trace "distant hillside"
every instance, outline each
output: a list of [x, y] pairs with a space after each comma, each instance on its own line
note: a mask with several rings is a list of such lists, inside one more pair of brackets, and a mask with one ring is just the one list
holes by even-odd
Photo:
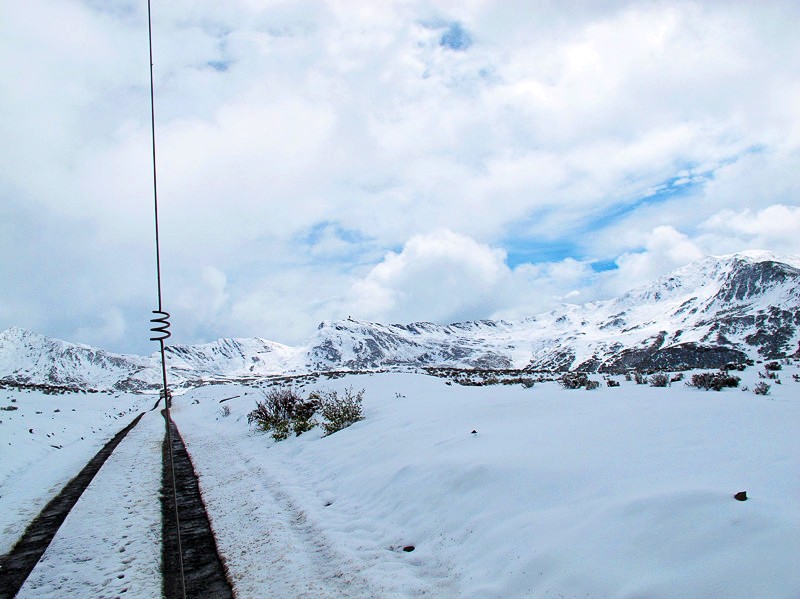
[[[769, 252], [755, 251], [720, 257], [707, 257], [615, 299], [581, 305], [564, 305], [552, 311], [519, 321], [485, 320], [444, 325], [424, 323], [386, 325], [350, 319], [322, 322], [313, 336], [302, 346], [290, 347], [262, 339], [224, 339], [197, 346], [176, 345], [167, 348], [170, 381], [177, 385], [213, 380], [318, 371], [388, 369], [412, 370], [431, 367], [617, 372], [634, 368], [674, 370], [719, 367], [727, 363], [800, 356], [800, 257], [779, 257]], [[115, 354], [46, 337], [14, 327], [0, 334], [0, 379], [101, 388], [138, 389], [157, 387], [160, 379], [157, 358]]]

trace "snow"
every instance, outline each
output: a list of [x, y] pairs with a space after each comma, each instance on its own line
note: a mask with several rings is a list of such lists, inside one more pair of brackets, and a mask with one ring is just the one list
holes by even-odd
[[142, 420], [130, 432], [108, 459], [68, 516], [43, 556], [17, 595], [18, 599], [74, 597], [117, 597], [126, 593], [130, 597], [159, 597], [161, 592], [161, 507], [158, 499], [161, 485], [161, 449], [164, 433], [164, 421], [160, 412], [147, 412]]
[[[245, 422], [261, 391], [253, 386], [226, 384], [194, 388], [175, 398], [173, 414], [194, 463], [215, 534], [238, 597], [686, 597], [799, 597], [800, 577], [795, 561], [800, 552], [800, 437], [800, 385], [790, 376], [800, 372], [796, 363], [778, 372], [782, 380], [766, 398], [740, 389], [703, 392], [678, 383], [662, 390], [621, 380], [621, 387], [568, 391], [556, 385], [463, 387], [424, 375], [389, 373], [319, 380], [299, 390], [365, 388], [365, 420], [325, 438], [318, 428], [279, 443]], [[158, 596], [160, 447], [164, 424], [157, 412], [148, 412], [101, 469], [27, 582], [21, 597], [115, 596], [127, 588], [127, 596]], [[0, 442], [11, 445], [12, 468], [4, 460], [0, 504], [5, 539], [15, 536], [31, 515], [19, 511], [20, 497], [47, 495], [55, 484], [83, 465], [87, 445], [74, 440], [102, 422], [105, 439], [153, 402], [151, 396], [104, 397], [117, 410], [126, 402], [131, 412], [114, 421], [93, 403], [102, 398], [71, 395], [52, 397], [30, 393], [24, 413], [0, 412]], [[63, 449], [47, 451], [43, 441], [25, 438], [32, 409], [50, 408], [62, 405]], [[759, 380], [755, 366], [740, 374], [749, 389]], [[745, 490], [749, 501], [735, 501], [733, 494]], [[21, 471], [38, 472], [23, 481]]]
[[121, 380], [130, 378], [145, 385], [157, 379], [159, 363], [153, 358], [116, 354], [93, 348], [89, 346], [54, 339], [16, 327], [0, 332], [0, 376], [14, 380], [46, 384], [55, 384], [85, 388], [108, 389]]
[[258, 338], [251, 339], [222, 339], [209, 343], [191, 346], [173, 346], [167, 348], [169, 364], [173, 371], [184, 371], [193, 376], [202, 376], [215, 379], [220, 373], [242, 377], [271, 374], [288, 370], [299, 362], [299, 349]]
[[[515, 597], [537, 596], [646, 597], [796, 597], [800, 592], [800, 577], [793, 563], [800, 550], [797, 467], [800, 448], [796, 433], [800, 418], [796, 382], [774, 387], [769, 399], [738, 390], [705, 393], [679, 384], [665, 390], [625, 383], [619, 388], [567, 392], [556, 386], [462, 388], [420, 375], [385, 374], [340, 379], [325, 384], [338, 389], [351, 385], [366, 389], [366, 420], [324, 439], [317, 430], [279, 443], [246, 428], [246, 413], [254, 406], [253, 388], [209, 387], [192, 391], [176, 406], [175, 416], [199, 471], [209, 513], [239, 596], [338, 596], [343, 577], [350, 596]], [[232, 415], [223, 418], [218, 399], [240, 394], [228, 402]], [[735, 502], [734, 493], [746, 489], [749, 501]], [[413, 554], [401, 551], [405, 545], [415, 545]]]
[[769, 250], [752, 249], [741, 251], [737, 253], [718, 256], [715, 256], [716, 260], [727, 261], [738, 259], [742, 259], [754, 263], [768, 261], [779, 262], [791, 265], [796, 268], [800, 268], [800, 256], [794, 255], [777, 253]]
[[0, 390], [0, 403], [2, 408], [17, 407], [12, 411], [0, 411], [0, 445], [2, 452], [0, 463], [0, 554], [6, 553], [21, 535], [27, 525], [41, 510], [82, 468], [102, 447], [142, 409], [151, 407], [154, 400], [147, 396], [68, 393], [60, 395], [49, 395], [33, 390], [17, 390], [5, 388]]

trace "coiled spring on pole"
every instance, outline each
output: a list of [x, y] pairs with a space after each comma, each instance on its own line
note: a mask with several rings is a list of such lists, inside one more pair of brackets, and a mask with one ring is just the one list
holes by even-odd
[[171, 332], [168, 330], [170, 326], [169, 317], [170, 319], [170, 314], [162, 310], [155, 310], [151, 312], [158, 316], [153, 318], [149, 321], [155, 325], [151, 328], [151, 332], [156, 334], [156, 336], [150, 338], [151, 341], [163, 341], [171, 336]]

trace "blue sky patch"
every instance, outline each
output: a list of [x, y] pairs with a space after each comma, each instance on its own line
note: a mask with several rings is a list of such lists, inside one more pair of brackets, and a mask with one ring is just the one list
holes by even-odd
[[630, 202], [615, 205], [596, 217], [587, 222], [582, 229], [583, 233], [599, 230], [617, 223], [640, 208], [659, 204], [666, 201], [687, 195], [703, 187], [712, 176], [711, 172], [701, 174], [679, 174], [664, 181], [653, 187], [640, 197]]
[[594, 262], [590, 263], [590, 266], [594, 272], [604, 272], [613, 270], [617, 270], [619, 267], [615, 260], [599, 260]]
[[224, 72], [228, 70], [231, 63], [231, 61], [210, 61], [206, 64], [217, 72]]
[[528, 263], [557, 262], [569, 257], [575, 257], [577, 253], [575, 243], [566, 239], [556, 240], [543, 240], [539, 241], [526, 239], [513, 239], [505, 242], [503, 246], [507, 253], [507, 264], [512, 269], [522, 264]]
[[[508, 255], [508, 265], [512, 268], [525, 263], [556, 262], [569, 258], [580, 260], [585, 258], [580, 250], [580, 243], [571, 240], [578, 239], [618, 223], [626, 217], [642, 207], [658, 204], [690, 193], [702, 187], [713, 176], [713, 172], [695, 173], [691, 172], [691, 166], [687, 166], [676, 175], [652, 187], [641, 196], [629, 202], [612, 206], [581, 224], [568, 233], [570, 238], [533, 240], [523, 234], [513, 234], [502, 244]], [[613, 259], [604, 259], [591, 263], [591, 267], [596, 272], [616, 269], [617, 266]], [[547, 210], [537, 215], [536, 219], [546, 218]], [[530, 214], [530, 221], [535, 218]]]
[[461, 24], [456, 22], [450, 24], [447, 30], [442, 35], [440, 39], [440, 46], [457, 51], [464, 51], [471, 46], [472, 42], [471, 38]]
[[309, 246], [317, 245], [326, 237], [332, 236], [351, 244], [362, 243], [369, 240], [364, 235], [355, 230], [342, 227], [338, 222], [330, 221], [322, 221], [317, 223], [310, 228], [302, 239]]

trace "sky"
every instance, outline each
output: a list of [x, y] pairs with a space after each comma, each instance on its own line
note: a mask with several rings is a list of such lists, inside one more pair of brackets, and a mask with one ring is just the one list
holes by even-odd
[[[164, 309], [172, 313], [172, 343], [202, 343], [222, 337], [261, 337], [296, 346], [311, 336], [320, 321], [350, 317], [386, 323], [421, 321], [445, 323], [482, 318], [523, 318], [564, 304], [611, 298], [701, 257], [757, 249], [800, 255], [800, 5], [796, 1], [652, 2], [509, 0], [327, 0], [152, 0], [158, 184]], [[150, 311], [157, 307], [154, 237], [147, 8], [145, 0], [31, 0], [6, 6], [0, 28], [0, 280], [0, 330], [13, 326], [118, 352], [150, 354], [157, 346], [148, 340]]]

